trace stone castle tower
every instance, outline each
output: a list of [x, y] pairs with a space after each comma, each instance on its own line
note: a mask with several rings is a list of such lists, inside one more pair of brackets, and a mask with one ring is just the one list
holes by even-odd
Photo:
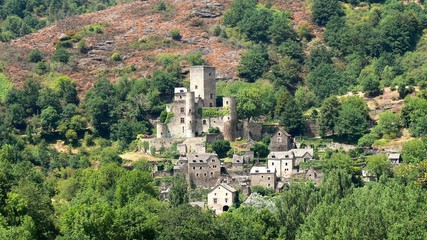
[[215, 68], [208, 66], [195, 66], [190, 68], [190, 92], [185, 88], [175, 88], [175, 93], [173, 103], [167, 106], [168, 117], [166, 122], [157, 124], [157, 138], [189, 138], [201, 136], [209, 131], [210, 128], [215, 127], [219, 128], [225, 139], [233, 142], [237, 137], [237, 126], [236, 99], [233, 97], [223, 97], [223, 107], [217, 107], [216, 100], [216, 91]]

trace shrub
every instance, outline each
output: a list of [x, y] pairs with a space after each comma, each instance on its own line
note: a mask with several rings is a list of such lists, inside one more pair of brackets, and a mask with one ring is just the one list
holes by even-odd
[[187, 60], [188, 60], [191, 66], [204, 65], [205, 63], [205, 61], [202, 56], [202, 52], [200, 51], [196, 51], [196, 52], [188, 54], [187, 56]]
[[28, 60], [33, 63], [37, 63], [43, 61], [43, 57], [41, 51], [37, 49], [35, 49], [30, 51], [28, 56]]
[[112, 60], [115, 61], [121, 61], [122, 59], [119, 53], [113, 53], [113, 55], [111, 57]]
[[59, 62], [65, 63], [65, 64], [69, 62], [70, 56], [70, 54], [66, 48], [65, 48], [59, 47], [61, 48], [57, 48], [52, 57], [53, 60]]
[[221, 31], [222, 31], [220, 27], [220, 26], [217, 25], [214, 29], [213, 34], [215, 36], [220, 36], [221, 35]]
[[182, 37], [179, 29], [174, 29], [170, 31], [171, 36], [173, 40], [180, 41]]

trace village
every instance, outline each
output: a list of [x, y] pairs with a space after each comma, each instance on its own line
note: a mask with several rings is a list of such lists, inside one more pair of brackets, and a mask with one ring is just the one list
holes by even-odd
[[[267, 189], [278, 192], [290, 187], [293, 182], [310, 182], [316, 185], [321, 183], [323, 174], [322, 169], [314, 167], [309, 163], [316, 161], [321, 161], [313, 146], [305, 144], [289, 134], [278, 124], [264, 124], [260, 122], [239, 120], [236, 111], [236, 97], [223, 97], [219, 104], [217, 100], [215, 81], [215, 68], [208, 66], [192, 66], [190, 70], [190, 89], [182, 87], [175, 88], [173, 103], [166, 105], [167, 117], [165, 122], [156, 121], [156, 138], [140, 137], [140, 143], [146, 146], [140, 150], [148, 154], [154, 155], [166, 149], [176, 148], [178, 155], [178, 159], [169, 159], [174, 166], [169, 171], [165, 171], [162, 162], [160, 170], [158, 162], [153, 162], [153, 177], [171, 176], [180, 174], [185, 176], [188, 187], [194, 189], [204, 189], [203, 201], [192, 201], [191, 205], [212, 209], [218, 215], [239, 203], [243, 199], [250, 201], [251, 193], [256, 189]], [[232, 142], [243, 142], [238, 146], [239, 150], [233, 149], [232, 157], [221, 160], [215, 152], [209, 152], [207, 148], [208, 144], [218, 140], [226, 140]], [[253, 147], [256, 142], [268, 138], [268, 156], [262, 159], [253, 152]], [[335, 143], [331, 143], [321, 148], [317, 148], [316, 151], [324, 151], [325, 149], [348, 150], [354, 149], [354, 146]], [[402, 160], [400, 154], [395, 151], [385, 151], [391, 164], [396, 165], [400, 164]], [[361, 177], [364, 182], [377, 181], [376, 176], [361, 165]], [[161, 184], [161, 199], [168, 200], [170, 186]], [[311, 134], [316, 135], [315, 128]]]

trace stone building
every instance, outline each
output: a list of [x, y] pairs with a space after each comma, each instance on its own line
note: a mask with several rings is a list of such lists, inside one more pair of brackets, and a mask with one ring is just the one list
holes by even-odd
[[302, 162], [306, 162], [312, 160], [314, 155], [313, 149], [293, 149], [288, 151], [270, 152], [267, 158], [268, 158], [267, 164], [268, 168], [275, 168], [277, 177], [284, 178], [289, 178], [290, 176], [299, 172], [299, 164]]
[[203, 153], [199, 154], [188, 154], [184, 157], [180, 157], [178, 161], [178, 166], [175, 168], [186, 175], [188, 180], [193, 184], [198, 187], [202, 187], [209, 188], [215, 186], [218, 182], [221, 176], [221, 164], [216, 154], [210, 153]]
[[223, 135], [226, 140], [233, 141], [237, 138], [237, 122], [236, 101], [235, 97], [223, 97], [222, 106], [217, 108], [216, 95], [215, 68], [207, 66], [194, 66], [190, 68], [190, 88], [189, 92], [186, 88], [175, 88], [173, 103], [168, 105], [166, 109], [168, 115], [166, 123], [157, 123], [157, 138], [192, 138], [200, 136], [204, 133], [207, 133], [210, 128], [217, 127]]
[[390, 153], [388, 156], [388, 158], [391, 164], [396, 165], [400, 164], [402, 161], [401, 155], [398, 153]]
[[255, 186], [261, 186], [263, 187], [275, 189], [276, 185], [276, 169], [273, 167], [271, 168], [255, 166], [251, 168], [250, 172], [251, 184], [251, 189]]
[[307, 170], [306, 174], [306, 178], [307, 180], [311, 180], [316, 185], [321, 183], [323, 175], [323, 172], [319, 169], [315, 169], [311, 167]]
[[294, 143], [292, 138], [290, 134], [285, 131], [284, 129], [279, 127], [275, 133], [271, 136], [270, 143], [270, 147], [271, 151], [288, 151], [294, 148]]
[[216, 214], [220, 214], [220, 213], [228, 211], [228, 210], [233, 204], [237, 203], [238, 199], [237, 191], [233, 188], [225, 183], [221, 183], [212, 189], [208, 194], [208, 207], [214, 210]]
[[253, 161], [254, 157], [254, 152], [252, 151], [247, 151], [249, 152], [245, 152], [242, 154], [234, 154], [232, 160], [232, 170], [235, 171], [243, 171], [244, 169], [244, 165], [247, 164], [248, 164]]

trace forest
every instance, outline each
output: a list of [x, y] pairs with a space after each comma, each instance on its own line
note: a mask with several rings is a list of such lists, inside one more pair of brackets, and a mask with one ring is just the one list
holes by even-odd
[[[218, 103], [224, 95], [237, 98], [237, 113], [240, 120], [253, 120], [280, 124], [290, 133], [315, 149], [316, 160], [306, 164], [305, 168], [314, 167], [325, 172], [322, 182], [317, 185], [310, 181], [293, 181], [280, 192], [258, 189], [249, 203], [243, 203], [247, 196], [239, 196], [240, 201], [224, 214], [216, 215], [210, 210], [191, 206], [189, 202], [202, 199], [181, 174], [160, 178], [153, 177], [153, 164], [147, 159], [132, 161], [121, 158], [122, 154], [144, 148], [138, 138], [155, 135], [156, 130], [151, 120], [167, 121], [166, 105], [172, 101], [175, 87], [189, 85], [185, 69], [190, 66], [209, 64], [200, 51], [184, 56], [171, 53], [160, 53], [152, 58], [158, 68], [144, 78], [131, 78], [129, 73], [136, 70], [134, 65], [127, 66], [114, 83], [101, 74], [88, 91], [80, 92], [76, 82], [65, 74], [60, 74], [51, 66], [70, 66], [69, 59], [78, 54], [86, 54], [85, 36], [104, 33], [103, 24], [91, 25], [79, 32], [70, 32], [56, 43], [52, 56], [38, 49], [32, 49], [22, 61], [31, 65], [31, 73], [19, 86], [12, 83], [4, 66], [8, 64], [7, 60], [0, 60], [0, 239], [56, 239], [60, 240], [97, 239], [427, 239], [427, 3], [396, 0], [304, 0], [310, 12], [310, 21], [296, 26], [291, 13], [276, 6], [278, 1], [232, 0], [220, 20], [206, 34], [242, 51], [236, 72], [238, 80], [217, 82]], [[131, 1], [89, 0], [0, 0], [0, 40], [4, 44], [53, 24], [66, 17], [98, 11]], [[386, 89], [396, 93], [394, 101], [400, 101], [403, 106], [395, 111], [386, 110], [373, 117], [368, 100], [383, 98]], [[384, 154], [368, 155], [363, 150], [387, 145], [399, 141], [403, 162], [398, 166], [393, 166]], [[217, 141], [207, 147], [224, 159], [235, 151], [228, 141]], [[176, 146], [161, 150], [157, 157], [165, 160], [165, 171], [170, 171], [178, 155]], [[263, 160], [269, 154], [268, 137], [254, 144], [255, 154]], [[320, 151], [328, 140], [356, 146], [350, 151], [328, 149]], [[307, 121], [314, 121], [318, 125], [320, 140], [304, 136]], [[157, 1], [154, 9], [161, 15], [173, 7], [174, 1]], [[160, 200], [160, 185], [170, 185], [169, 201]], [[167, 37], [170, 42], [181, 41], [180, 31], [172, 29]], [[377, 181], [363, 182], [362, 167], [376, 177]], [[109, 60], [120, 62], [123, 57], [114, 53]]]

